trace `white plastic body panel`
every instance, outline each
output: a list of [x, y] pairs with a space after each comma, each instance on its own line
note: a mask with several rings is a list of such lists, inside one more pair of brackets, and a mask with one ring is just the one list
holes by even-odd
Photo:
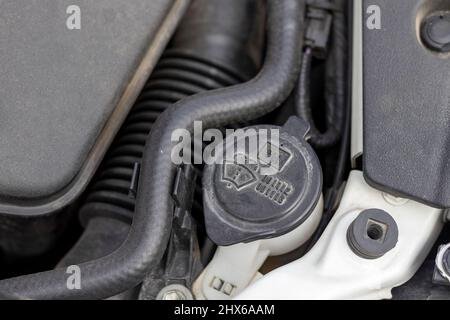
[[[322, 236], [312, 250], [299, 260], [282, 267], [268, 274], [253, 284], [241, 294], [236, 299], [388, 299], [392, 297], [391, 289], [404, 283], [412, 277], [423, 262], [437, 238], [443, 226], [443, 210], [433, 208], [408, 200], [395, 198], [374, 189], [367, 185], [361, 172], [353, 171], [350, 176], [340, 207]], [[356, 255], [348, 246], [346, 236], [348, 227], [363, 210], [373, 208], [381, 209], [389, 213], [396, 221], [399, 231], [399, 238], [396, 247], [377, 260], [367, 260]]]

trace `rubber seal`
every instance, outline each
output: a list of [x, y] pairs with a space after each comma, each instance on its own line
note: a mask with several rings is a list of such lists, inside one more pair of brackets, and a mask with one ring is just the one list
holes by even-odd
[[347, 242], [354, 253], [363, 258], [368, 259], [376, 259], [381, 257], [394, 248], [398, 241], [398, 228], [394, 219], [385, 211], [378, 209], [370, 209], [362, 212], [353, 222], [348, 228], [347, 237]]

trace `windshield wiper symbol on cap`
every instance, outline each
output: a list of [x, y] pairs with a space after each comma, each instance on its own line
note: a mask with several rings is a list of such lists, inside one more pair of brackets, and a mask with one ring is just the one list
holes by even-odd
[[232, 163], [224, 163], [223, 170], [222, 181], [227, 182], [229, 187], [234, 186], [238, 191], [252, 184], [258, 180], [255, 172], [251, 170], [251, 165], [244, 165]]

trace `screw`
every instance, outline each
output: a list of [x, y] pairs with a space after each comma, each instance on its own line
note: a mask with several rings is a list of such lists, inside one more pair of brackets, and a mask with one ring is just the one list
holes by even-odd
[[156, 298], [158, 300], [176, 301], [183, 300], [192, 300], [194, 299], [192, 294], [189, 289], [182, 285], [177, 284], [173, 284], [165, 287], [159, 292]]
[[162, 300], [186, 300], [186, 298], [181, 292], [173, 290], [163, 294], [161, 301]]
[[435, 263], [438, 270], [442, 277], [449, 281], [450, 281], [450, 264], [449, 266], [450, 258], [450, 244], [446, 244], [448, 245], [444, 245], [439, 248]]

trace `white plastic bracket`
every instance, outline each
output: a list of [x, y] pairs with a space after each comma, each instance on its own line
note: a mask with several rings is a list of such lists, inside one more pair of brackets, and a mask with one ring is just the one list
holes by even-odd
[[[408, 281], [416, 272], [426, 257], [437, 238], [443, 226], [442, 210], [429, 207], [411, 200], [399, 199], [374, 189], [365, 182], [362, 172], [353, 171], [350, 175], [340, 206], [324, 233], [315, 246], [303, 257], [298, 260], [273, 271], [254, 283], [237, 297], [237, 299], [386, 299], [392, 298], [391, 289], [398, 286]], [[347, 231], [350, 225], [362, 211], [374, 208], [384, 210], [390, 214], [396, 222], [399, 230], [399, 237], [396, 247], [380, 258], [373, 260], [364, 259], [355, 254], [347, 244]]]
[[290, 252], [299, 247], [309, 239], [316, 229], [321, 219], [323, 208], [323, 199], [321, 197], [315, 209], [308, 218], [299, 227], [287, 234], [276, 238], [264, 240], [260, 240], [249, 243], [243, 243], [226, 247], [218, 247], [212, 260], [195, 282], [193, 286], [193, 291], [196, 299], [221, 300], [230, 299], [244, 290], [248, 285], [261, 277], [258, 271], [269, 256], [277, 256]]

